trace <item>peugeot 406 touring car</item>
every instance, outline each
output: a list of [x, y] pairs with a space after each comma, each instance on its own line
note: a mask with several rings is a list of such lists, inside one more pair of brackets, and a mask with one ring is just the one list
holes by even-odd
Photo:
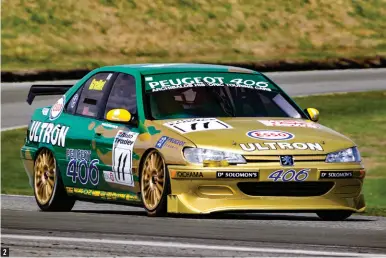
[[99, 201], [143, 206], [149, 215], [160, 216], [169, 213], [202, 214], [229, 211], [285, 211], [316, 212], [320, 218], [327, 220], [343, 220], [355, 212], [362, 212], [365, 208], [362, 187], [365, 172], [359, 152], [354, 142], [342, 135], [318, 123], [319, 112], [314, 108], [300, 109], [292, 99], [277, 85], [263, 74], [251, 70], [226, 66], [191, 64], [145, 64], [102, 67], [91, 71], [74, 85], [32, 85], [27, 100], [30, 104], [37, 95], [58, 95], [62, 96], [51, 106], [35, 109], [28, 127], [25, 144], [21, 150], [21, 156], [39, 207], [44, 211], [70, 211], [76, 200]]

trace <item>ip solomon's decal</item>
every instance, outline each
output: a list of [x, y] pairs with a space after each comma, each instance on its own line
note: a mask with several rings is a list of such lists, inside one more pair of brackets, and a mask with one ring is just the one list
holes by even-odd
[[195, 118], [193, 119], [188, 119], [178, 120], [170, 122], [164, 123], [164, 125], [183, 134], [185, 133], [201, 131], [214, 130], [225, 129], [229, 129], [233, 128], [229, 125], [215, 118]]
[[320, 173], [320, 177], [321, 179], [336, 178], [353, 178], [353, 172], [351, 171], [340, 171], [342, 172], [337, 171], [333, 172], [328, 172], [324, 171]]
[[275, 130], [255, 130], [247, 132], [247, 136], [251, 137], [250, 138], [266, 140], [273, 140], [277, 141], [284, 140], [289, 140], [294, 138], [296, 137], [292, 134], [288, 132], [281, 131]]
[[257, 120], [261, 123], [262, 123], [267, 126], [286, 127], [303, 127], [314, 128], [318, 128], [321, 127], [317, 124], [313, 122], [308, 122], [300, 120]]
[[257, 172], [217, 172], [216, 175], [217, 178], [258, 178], [259, 173]]
[[240, 147], [245, 151], [250, 152], [258, 150], [258, 151], [271, 150], [279, 150], [277, 149], [286, 150], [308, 150], [319, 151], [323, 151], [323, 147], [318, 143], [290, 143], [272, 142], [268, 142], [266, 143], [244, 143], [240, 144]]
[[169, 136], [162, 136], [158, 141], [155, 146], [157, 147], [155, 148], [160, 148], [160, 149], [164, 146], [171, 148], [173, 148], [177, 149], [178, 146], [182, 146], [186, 143], [183, 141], [168, 137]]
[[59, 146], [61, 147], [65, 147], [65, 143], [66, 135], [69, 129], [69, 127], [58, 124], [49, 123], [45, 123], [38, 121], [32, 121], [32, 123], [29, 129], [29, 138], [28, 136], [29, 141], [36, 142], [41, 142]]
[[84, 185], [89, 182], [93, 185], [98, 185], [99, 181], [99, 171], [97, 167], [99, 163], [99, 159], [94, 159], [90, 161], [91, 152], [90, 150], [68, 149], [66, 151], [66, 157], [70, 160], [67, 166], [66, 173], [67, 176], [72, 178], [72, 182], [75, 183], [78, 181]]
[[132, 170], [132, 158], [134, 145], [137, 137], [138, 137], [138, 133], [127, 131], [119, 130], [115, 137], [113, 145], [112, 162], [112, 171], [104, 171], [104, 177], [105, 181], [134, 187], [134, 182]]
[[270, 179], [275, 182], [281, 181], [283, 182], [294, 181], [299, 182], [304, 181], [308, 178], [310, 170], [311, 169], [302, 169], [298, 171], [294, 170], [295, 169], [291, 169], [286, 171], [284, 170], [278, 170], [271, 173], [268, 177], [268, 179]]
[[50, 112], [49, 117], [50, 120], [54, 120], [58, 118], [61, 114], [64, 108], [65, 102], [65, 95], [63, 95], [51, 108]]

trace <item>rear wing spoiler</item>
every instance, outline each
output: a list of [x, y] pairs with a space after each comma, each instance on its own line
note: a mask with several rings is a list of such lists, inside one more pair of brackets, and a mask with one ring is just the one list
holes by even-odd
[[73, 85], [32, 85], [29, 91], [28, 95], [27, 100], [26, 100], [29, 105], [31, 105], [35, 97], [35, 96], [52, 95], [62, 95], [66, 93]]

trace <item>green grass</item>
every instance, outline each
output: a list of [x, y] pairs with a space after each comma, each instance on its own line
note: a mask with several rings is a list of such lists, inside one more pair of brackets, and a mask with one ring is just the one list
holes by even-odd
[[296, 98], [296, 102], [303, 108], [310, 107], [316, 107], [320, 112], [321, 117], [319, 122], [324, 125], [344, 134], [354, 140], [358, 146], [362, 156], [367, 173], [364, 185], [365, 200], [368, 208], [365, 214], [372, 215], [379, 215], [386, 216], [386, 136], [386, 91], [380, 91], [376, 92], [352, 93], [333, 94], [320, 96], [313, 96]]
[[28, 182], [28, 177], [24, 169], [22, 162], [20, 158], [20, 149], [23, 145], [26, 134], [26, 129], [18, 129], [9, 131], [1, 132], [1, 193], [10, 194], [19, 194], [32, 195], [33, 191]]
[[[366, 214], [373, 215], [381, 215], [386, 216], [386, 148], [386, 91], [379, 91], [375, 92], [336, 94], [295, 98], [296, 102], [303, 108], [312, 107], [319, 109], [321, 117], [320, 123], [336, 130], [348, 136], [357, 143], [361, 152], [367, 172], [364, 187], [365, 198], [368, 208]], [[25, 194], [32, 194], [32, 190], [29, 188], [27, 176], [24, 170], [19, 157], [19, 151], [23, 143], [25, 135], [25, 130], [1, 132], [2, 140], [2, 149], [1, 153], [2, 161], [2, 193]]]
[[386, 54], [386, 2], [382, 0], [324, 0], [276, 0], [244, 0], [240, 1], [228, 0], [86, 0], [79, 1], [74, 0], [10, 0], [2, 2], [1, 30], [2, 58], [2, 70], [92, 68], [108, 64], [154, 62], [240, 62], [285, 59], [289, 60], [318, 59], [329, 57], [360, 57]]

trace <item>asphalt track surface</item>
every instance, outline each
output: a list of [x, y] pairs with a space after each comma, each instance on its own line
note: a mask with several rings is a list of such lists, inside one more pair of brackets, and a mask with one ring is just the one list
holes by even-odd
[[348, 221], [338, 222], [321, 222], [314, 214], [229, 214], [210, 216], [190, 216], [159, 218], [149, 218], [142, 209], [124, 206], [78, 202], [71, 213], [54, 213], [38, 212], [34, 197], [8, 196], [2, 195], [2, 247], [10, 247], [11, 255], [16, 256], [182, 256], [323, 256], [375, 257], [386, 253], [386, 218], [379, 217], [353, 216]]
[[[71, 213], [49, 213], [39, 212], [33, 197], [13, 196], [1, 195], [1, 209], [2, 247], [10, 247], [10, 256], [229, 256], [287, 256], [298, 257], [302, 256], [367, 257], [386, 256], [386, 218], [361, 216], [355, 215], [343, 222], [325, 222], [320, 220], [313, 214], [227, 214], [208, 216], [183, 216], [163, 218], [147, 218], [143, 209], [124, 206], [78, 202]], [[386, 89], [386, 69], [366, 70], [307, 72], [291, 73], [266, 73], [291, 95], [305, 95], [335, 92], [361, 91]], [[31, 108], [25, 102], [29, 84], [2, 84], [2, 128], [27, 124], [31, 113], [35, 107], [49, 105], [55, 101], [56, 97], [37, 100]]]
[[[323, 71], [289, 72], [264, 73], [281, 86], [289, 95], [293, 96], [317, 94], [321, 94], [333, 92], [345, 92], [360, 91], [379, 90], [386, 89], [386, 69], [367, 69], [363, 70], [343, 70]], [[32, 113], [35, 108], [51, 105], [59, 98], [57, 96], [45, 97], [37, 97], [31, 106], [26, 103], [27, 96], [31, 83], [3, 83], [1, 86], [1, 100], [2, 128], [14, 127], [28, 124]], [[73, 84], [77, 81], [61, 81], [57, 82], [35, 82], [38, 84], [48, 84], [52, 83], [59, 84]]]

